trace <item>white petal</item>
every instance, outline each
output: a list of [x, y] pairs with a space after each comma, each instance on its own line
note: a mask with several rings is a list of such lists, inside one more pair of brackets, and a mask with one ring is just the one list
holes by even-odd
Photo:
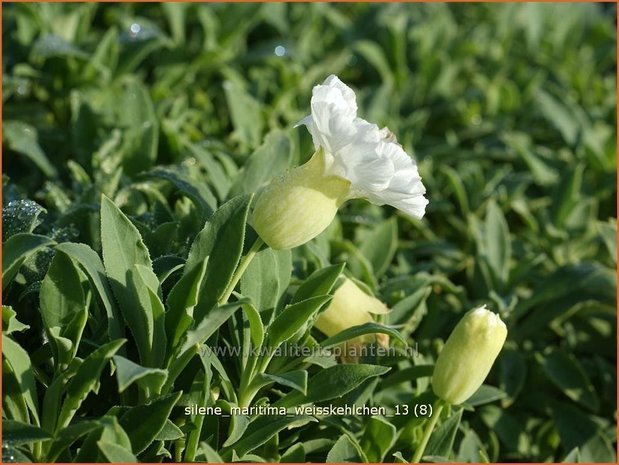
[[424, 216], [426, 207], [428, 203], [424, 196], [426, 190], [421, 181], [416, 164], [413, 159], [406, 154], [399, 144], [392, 142], [387, 142], [381, 141], [378, 148], [378, 155], [391, 160], [394, 165], [394, 174], [387, 187], [381, 190], [374, 189], [366, 190], [366, 196], [371, 202], [379, 205], [388, 204], [402, 211], [406, 214], [420, 219]]
[[325, 80], [322, 85], [325, 86], [337, 89], [341, 93], [342, 97], [348, 106], [351, 111], [356, 115], [357, 109], [356, 96], [353, 90], [349, 87], [344, 84], [338, 77], [334, 75], [329, 75]]
[[357, 117], [357, 105], [354, 92], [332, 74], [322, 84], [314, 87], [311, 102], [311, 115], [297, 123], [306, 125], [317, 149], [322, 148], [325, 153], [326, 174], [339, 176], [351, 181], [351, 192], [349, 197], [363, 197], [379, 205], [387, 204], [399, 209], [408, 215], [418, 218], [423, 217], [428, 202], [424, 196], [426, 190], [421, 181], [416, 163], [399, 145], [395, 136], [388, 128], [379, 129], [376, 125]]

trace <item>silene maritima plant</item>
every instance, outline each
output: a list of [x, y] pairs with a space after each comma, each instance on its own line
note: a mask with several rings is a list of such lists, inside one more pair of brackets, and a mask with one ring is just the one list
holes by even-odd
[[[300, 283], [288, 303], [272, 301], [265, 311], [259, 299], [265, 297], [261, 273], [277, 266], [281, 284], [289, 281], [289, 250], [304, 245], [328, 229], [344, 201], [361, 198], [378, 205], [391, 205], [410, 218], [422, 219], [428, 202], [415, 160], [405, 152], [392, 132], [358, 117], [355, 92], [333, 75], [312, 90], [311, 114], [300, 121], [310, 132], [316, 150], [307, 163], [273, 178], [254, 196], [235, 197], [216, 211], [193, 242], [181, 276], [164, 298], [161, 280], [138, 230], [109, 198], [101, 196], [101, 240], [103, 260], [85, 244], [66, 242], [59, 245], [39, 291], [46, 345], [53, 362], [53, 377], [45, 377], [41, 417], [36, 391], [36, 374], [27, 363], [30, 356], [8, 336], [4, 337], [5, 371], [26, 389], [20, 405], [13, 397], [6, 398], [5, 436], [30, 434], [28, 450], [12, 448], [8, 453], [43, 461], [133, 460], [165, 456], [179, 461], [255, 459], [251, 452], [270, 443], [278, 431], [298, 428], [321, 419], [322, 412], [364, 412], [365, 397], [350, 395], [373, 379], [388, 373], [390, 367], [365, 363], [372, 358], [365, 349], [405, 351], [406, 341], [396, 328], [380, 322], [391, 312], [366, 285], [350, 277], [345, 263], [321, 267]], [[504, 343], [507, 331], [499, 316], [481, 307], [466, 314], [447, 341], [437, 360], [428, 394], [438, 398], [417, 404], [411, 399], [400, 399], [395, 414], [407, 416], [420, 405], [427, 419], [421, 435], [411, 437], [407, 449], [414, 452], [413, 461], [420, 461], [445, 407], [455, 410], [481, 387]], [[80, 416], [81, 409], [89, 403], [90, 393], [102, 388], [99, 376], [112, 364], [120, 397], [97, 419]], [[87, 326], [94, 324], [100, 336], [111, 339], [83, 359], [76, 354]], [[98, 293], [106, 312], [104, 321], [92, 321], [86, 310], [94, 292]], [[26, 247], [40, 247], [54, 243], [37, 235], [15, 235], [11, 242], [24, 241]], [[258, 233], [243, 257], [245, 221]], [[329, 454], [336, 454], [339, 448], [359, 446], [343, 435]], [[236, 379], [222, 362], [233, 358], [239, 363]], [[18, 262], [5, 271], [5, 285], [15, 275], [19, 266]], [[216, 335], [230, 332], [228, 345], [218, 345]], [[374, 419], [375, 428], [392, 430], [384, 420]], [[7, 307], [9, 328], [20, 326]], [[374, 404], [370, 413], [386, 412]], [[202, 374], [187, 384], [196, 369]]]
[[2, 10], [2, 157], [3, 161], [2, 404], [3, 462], [83, 463], [236, 462], [493, 463], [616, 462], [616, 4], [608, 3], [208, 2], [4, 2]]

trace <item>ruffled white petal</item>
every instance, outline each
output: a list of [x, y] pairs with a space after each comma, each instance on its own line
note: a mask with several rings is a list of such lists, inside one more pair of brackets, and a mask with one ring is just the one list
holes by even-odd
[[314, 87], [311, 103], [311, 114], [298, 123], [306, 126], [311, 134], [316, 148], [324, 150], [327, 174], [339, 176], [351, 182], [351, 190], [349, 198], [365, 198], [378, 205], [388, 204], [415, 218], [423, 217], [428, 202], [424, 195], [426, 191], [421, 181], [416, 163], [401, 147], [392, 133], [386, 128], [380, 129], [376, 126], [356, 116], [357, 106], [354, 92], [335, 76], [331, 75], [320, 85]]

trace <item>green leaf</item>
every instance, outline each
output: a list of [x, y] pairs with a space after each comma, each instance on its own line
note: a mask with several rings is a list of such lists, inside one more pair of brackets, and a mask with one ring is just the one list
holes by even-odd
[[390, 324], [397, 325], [404, 325], [403, 332], [410, 334], [419, 326], [427, 312], [427, 308], [426, 301], [432, 292], [432, 288], [430, 285], [421, 287], [397, 303], [391, 310], [387, 317]]
[[452, 449], [456, 433], [460, 424], [463, 410], [458, 408], [454, 413], [437, 428], [432, 434], [425, 451], [424, 455], [435, 456], [450, 457], [452, 454]]
[[140, 307], [146, 315], [145, 319], [150, 326], [152, 319], [152, 335], [148, 334], [148, 347], [147, 345], [148, 356], [147, 360], [149, 365], [156, 366], [161, 366], [165, 358], [166, 352], [165, 309], [158, 295], [159, 289], [159, 282], [157, 277], [151, 269], [141, 265], [137, 265], [129, 272], [130, 286], [137, 296], [136, 301], [140, 303]]
[[270, 132], [265, 138], [264, 142], [247, 160], [239, 172], [230, 192], [231, 195], [247, 194], [256, 192], [273, 178], [283, 172], [291, 166], [293, 156], [292, 147], [292, 141], [289, 135], [282, 131], [277, 129]]
[[581, 447], [598, 433], [598, 427], [594, 419], [572, 403], [562, 402], [558, 402], [553, 400], [551, 404], [553, 419], [560, 437], [562, 445], [566, 450], [570, 450], [576, 447]]
[[105, 460], [105, 455], [100, 453], [100, 449], [96, 446], [99, 441], [114, 444], [131, 453], [131, 444], [128, 435], [120, 425], [116, 417], [108, 414], [101, 417], [97, 421], [101, 426], [89, 434], [82, 443], [78, 453], [75, 457], [75, 461], [83, 463], [92, 462], [100, 462]]
[[347, 434], [342, 434], [327, 455], [325, 463], [330, 463], [361, 462], [361, 458], [356, 446]]
[[[39, 295], [41, 314], [45, 327], [46, 332], [51, 343], [56, 363], [69, 363], [76, 354], [88, 316], [88, 311], [79, 273], [72, 261], [68, 256], [61, 252], [56, 252], [46, 275], [42, 282]], [[70, 353], [65, 353], [62, 345], [58, 341], [54, 330], [58, 331], [58, 337], [68, 339], [71, 343]]]
[[86, 421], [79, 421], [57, 431], [52, 442], [48, 453], [47, 454], [47, 460], [52, 463], [56, 461], [57, 457], [67, 448], [77, 440], [83, 436], [87, 435], [101, 427], [101, 423], [100, 420], [88, 420]]
[[298, 288], [291, 302], [293, 304], [309, 298], [322, 295], [326, 295], [330, 293], [337, 279], [344, 269], [345, 263], [338, 264], [329, 266], [319, 269], [310, 275]]
[[[141, 361], [148, 365], [156, 362], [153, 352], [154, 348], [154, 317], [145, 285], [139, 276], [136, 265], [142, 265], [152, 270], [152, 266], [148, 252], [137, 229], [111, 200], [102, 194], [101, 203], [101, 238], [104, 262], [111, 287], [121, 310], [124, 319], [135, 338]], [[164, 344], [159, 350], [165, 350]]]
[[502, 405], [507, 406], [511, 405], [522, 390], [527, 376], [527, 363], [522, 353], [516, 350], [504, 349], [501, 353], [499, 358], [500, 374], [500, 388], [507, 394], [507, 398], [503, 400]]
[[493, 402], [497, 400], [504, 399], [507, 395], [504, 391], [492, 386], [483, 384], [468, 400], [467, 398], [466, 404], [473, 406], [478, 406]]
[[604, 222], [598, 222], [597, 227], [599, 235], [607, 249], [609, 254], [612, 261], [616, 266], [617, 262], [617, 225], [616, 220], [611, 220]]
[[128, 435], [131, 441], [133, 453], [138, 454], [142, 452], [157, 436], [164, 427], [172, 409], [182, 394], [179, 392], [161, 397], [145, 405], [136, 406], [129, 409], [120, 417], [119, 422]]
[[27, 406], [34, 424], [39, 426], [39, 419], [37, 403], [37, 392], [32, 363], [28, 354], [21, 346], [3, 333], [2, 336], [2, 354], [6, 361], [11, 367], [17, 381], [23, 399]]
[[201, 266], [202, 262], [208, 258], [205, 275], [202, 285], [198, 302], [194, 310], [194, 319], [198, 324], [209, 310], [215, 306], [221, 297], [233, 275], [242, 253], [245, 233], [245, 226], [252, 196], [243, 196], [234, 198], [227, 202], [218, 209], [209, 220], [202, 231], [198, 234], [193, 243], [185, 267], [185, 274], [189, 273], [197, 266]]
[[151, 261], [147, 250], [137, 229], [118, 207], [107, 196], [101, 195], [101, 240], [105, 267], [112, 284], [112, 288], [119, 301], [123, 299], [127, 282], [126, 274], [135, 264], [147, 266], [152, 269]]
[[156, 393], [160, 391], [167, 378], [167, 372], [164, 370], [153, 368], [144, 367], [137, 364], [130, 360], [116, 354], [113, 358], [116, 369], [116, 374], [118, 385], [118, 392], [122, 392], [135, 382], [144, 388]]
[[476, 463], [480, 463], [484, 462], [488, 464], [486, 448], [484, 444], [477, 434], [472, 429], [465, 429], [464, 436], [460, 442], [458, 452], [456, 459], [459, 462]]
[[542, 358], [543, 367], [546, 374], [551, 381], [566, 395], [586, 408], [595, 412], [599, 409], [599, 400], [591, 382], [582, 366], [575, 357], [561, 350], [554, 350]]
[[282, 454], [281, 458], [280, 463], [301, 463], [306, 462], [306, 455], [303, 443], [296, 443], [289, 448]]
[[111, 358], [126, 341], [124, 340], [117, 340], [106, 344], [100, 347], [89, 355], [82, 363], [79, 367], [75, 375], [68, 383], [66, 387], [66, 398], [62, 406], [57, 423], [57, 428], [62, 428], [67, 426], [82, 403], [91, 391], [94, 391], [100, 382], [99, 378], [105, 366]]
[[287, 289], [292, 269], [291, 250], [274, 250], [270, 248], [266, 248], [256, 254], [244, 273], [241, 279], [241, 293], [246, 297], [250, 298], [259, 311], [275, 307], [280, 297]]
[[270, 374], [266, 373], [262, 376], [267, 379], [280, 384], [291, 388], [305, 395], [307, 392], [308, 374], [306, 370], [295, 370], [286, 373]]
[[205, 221], [213, 212], [217, 206], [217, 200], [209, 189], [205, 184], [192, 179], [179, 168], [159, 166], [144, 174], [145, 177], [165, 180], [169, 182], [192, 201], [198, 210], [201, 221]]
[[10, 306], [2, 305], [2, 324], [3, 332], [8, 335], [14, 332], [23, 332], [31, 327], [22, 323], [16, 318], [16, 312]]
[[388, 452], [395, 443], [397, 435], [396, 427], [385, 419], [380, 417], [371, 417], [367, 423], [364, 433], [360, 441], [360, 444], [370, 463], [377, 463], [382, 462]]
[[25, 199], [26, 200], [12, 200], [2, 208], [2, 238], [3, 242], [13, 235], [20, 233], [32, 233], [35, 228], [40, 224], [39, 215], [47, 210], [34, 201]]
[[264, 340], [264, 326], [260, 314], [256, 309], [251, 303], [243, 304], [243, 311], [249, 322], [251, 338], [254, 348], [260, 348]]
[[565, 105], [561, 103], [553, 96], [545, 91], [541, 90], [536, 94], [537, 106], [542, 114], [561, 134], [566, 142], [570, 145], [574, 143], [581, 129], [578, 124], [573, 115]]
[[2, 439], [4, 444], [9, 444], [15, 446], [39, 442], [48, 440], [52, 438], [50, 434], [38, 427], [29, 424], [11, 420], [4, 419], [2, 423]]
[[221, 447], [227, 447], [237, 442], [242, 436], [247, 429], [250, 423], [250, 418], [246, 415], [233, 415], [231, 419], [231, 430], [226, 440]]
[[184, 437], [183, 431], [171, 421], [168, 419], [165, 424], [162, 430], [160, 431], [155, 439], [161, 441], [176, 440]]
[[338, 365], [321, 370], [309, 380], [306, 396], [298, 392], [293, 392], [285, 396], [273, 405], [287, 407], [304, 404], [320, 402], [340, 397], [356, 388], [367, 380], [384, 374], [390, 370], [390, 368], [376, 365], [359, 364], [355, 365]]
[[403, 336], [395, 329], [383, 325], [378, 323], [365, 323], [365, 324], [354, 326], [342, 331], [334, 336], [328, 338], [320, 342], [320, 346], [327, 348], [357, 337], [369, 334], [375, 334], [377, 333], [386, 334], [401, 342], [402, 344], [407, 345], [407, 343]]
[[168, 339], [169, 348], [172, 349], [176, 347], [185, 333], [191, 326], [193, 322], [193, 310], [198, 301], [199, 291], [206, 271], [206, 267], [208, 259], [204, 259], [199, 265], [195, 267], [189, 272], [184, 274], [174, 286], [170, 292], [167, 299], [168, 310], [165, 315], [166, 332]]
[[508, 225], [502, 211], [493, 200], [488, 205], [485, 219], [484, 234], [483, 241], [484, 239], [483, 249], [495, 277], [497, 277], [501, 283], [506, 283], [509, 275], [511, 251], [511, 242]]
[[281, 312], [269, 326], [267, 331], [269, 343], [271, 347], [275, 348], [295, 335], [302, 327], [308, 323], [324, 304], [330, 300], [331, 296], [323, 296], [313, 297], [288, 306]]
[[205, 458], [208, 463], [223, 463], [225, 462], [217, 452], [216, 450], [212, 448], [209, 444], [205, 442], [200, 442], [200, 448], [204, 454]]
[[236, 82], [228, 80], [224, 82], [223, 86], [234, 129], [234, 136], [241, 144], [244, 149], [257, 147], [260, 144], [264, 122], [261, 112], [261, 105]]
[[96, 289], [106, 311], [108, 322], [108, 334], [111, 340], [121, 338], [124, 334], [121, 323], [121, 317], [117, 310], [113, 294], [107, 279], [103, 265], [99, 257], [94, 250], [84, 244], [67, 242], [56, 245], [56, 250], [64, 253], [80, 264], [82, 268], [86, 273], [94, 289]]
[[38, 142], [38, 134], [36, 128], [30, 125], [20, 121], [5, 121], [3, 123], [3, 136], [7, 140], [9, 148], [24, 155], [49, 178], [53, 178], [57, 176], [57, 170], [47, 157]]
[[396, 217], [392, 217], [391, 219], [381, 222], [368, 234], [364, 238], [359, 249], [372, 265], [376, 278], [378, 278], [386, 272], [394, 257], [398, 244], [398, 230]]
[[417, 365], [396, 371], [387, 377], [382, 381], [381, 386], [385, 388], [402, 383], [414, 382], [417, 378], [426, 378], [432, 376], [434, 369], [434, 365]]
[[120, 125], [124, 128], [123, 139], [123, 166], [126, 173], [132, 175], [149, 168], [157, 160], [157, 150], [159, 135], [159, 123], [155, 112], [153, 103], [145, 86], [135, 78], [128, 78], [125, 82], [123, 95], [118, 103], [118, 109], [123, 109], [119, 113]]
[[272, 437], [286, 428], [291, 429], [308, 423], [316, 420], [313, 417], [303, 415], [299, 416], [290, 417], [276, 416], [260, 416], [249, 425], [242, 439], [231, 447], [240, 457], [265, 443]]
[[198, 145], [186, 142], [186, 146], [192, 154], [205, 169], [208, 179], [210, 185], [212, 185], [216, 192], [218, 197], [222, 200], [226, 198], [230, 190], [231, 184], [228, 174], [210, 151]]
[[508, 410], [494, 405], [486, 405], [480, 409], [482, 419], [489, 429], [495, 433], [508, 450], [512, 450], [517, 451], [522, 454], [528, 449], [529, 445], [528, 435], [522, 421]]
[[112, 463], [138, 463], [138, 460], [130, 451], [123, 447], [113, 443], [101, 440], [97, 442], [97, 446], [101, 452], [108, 461]]
[[3, 253], [2, 260], [2, 288], [5, 289], [18, 272], [20, 267], [27, 258], [41, 248], [53, 245], [54, 241], [45, 236], [26, 233], [12, 235], [2, 246]]
[[181, 354], [185, 352], [197, 344], [199, 345], [204, 343], [218, 328], [230, 318], [238, 308], [246, 302], [242, 301], [238, 301], [211, 310], [200, 322], [196, 328], [187, 332], [187, 336], [182, 345]]
[[581, 462], [580, 457], [580, 452], [578, 447], [574, 447], [576, 448], [571, 449], [565, 456], [561, 463], [579, 463]]
[[595, 436], [588, 440], [580, 449], [580, 454], [581, 462], [586, 463], [616, 463], [616, 452], [615, 448], [609, 439], [605, 435], [599, 432]]

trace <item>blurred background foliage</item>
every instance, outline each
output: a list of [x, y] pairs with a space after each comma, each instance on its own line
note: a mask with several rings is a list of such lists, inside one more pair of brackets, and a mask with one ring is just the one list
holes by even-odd
[[[415, 379], [412, 365], [431, 364], [444, 339], [466, 309], [483, 302], [500, 313], [509, 326], [509, 340], [488, 381], [492, 387], [472, 410], [464, 412], [451, 459], [462, 461], [615, 461], [616, 415], [616, 10], [615, 4], [188, 4], [4, 3], [3, 8], [3, 242], [16, 233], [33, 231], [58, 241], [83, 242], [100, 251], [99, 202], [101, 191], [113, 199], [140, 229], [155, 264], [186, 257], [189, 245], [210, 214], [231, 196], [256, 190], [274, 175], [309, 158], [313, 150], [306, 130], [291, 127], [308, 112], [312, 87], [333, 72], [357, 91], [361, 117], [388, 126], [418, 162], [430, 203], [425, 220], [417, 222], [359, 200], [346, 205], [331, 228], [313, 242], [294, 252], [295, 276], [299, 280], [327, 262], [348, 262], [348, 269], [394, 309], [389, 318], [420, 349], [417, 359], [389, 361], [401, 376], [372, 386], [376, 405], [410, 401], [426, 390], [428, 378]], [[32, 354], [42, 343], [35, 296], [54, 252], [47, 248], [29, 257], [3, 298], [32, 329], [15, 338]], [[281, 440], [281, 445], [340, 436], [341, 424], [312, 424]], [[398, 450], [403, 452], [417, 422], [398, 422]], [[305, 458], [325, 460], [319, 446]], [[363, 430], [362, 422], [347, 425], [354, 433]]]

